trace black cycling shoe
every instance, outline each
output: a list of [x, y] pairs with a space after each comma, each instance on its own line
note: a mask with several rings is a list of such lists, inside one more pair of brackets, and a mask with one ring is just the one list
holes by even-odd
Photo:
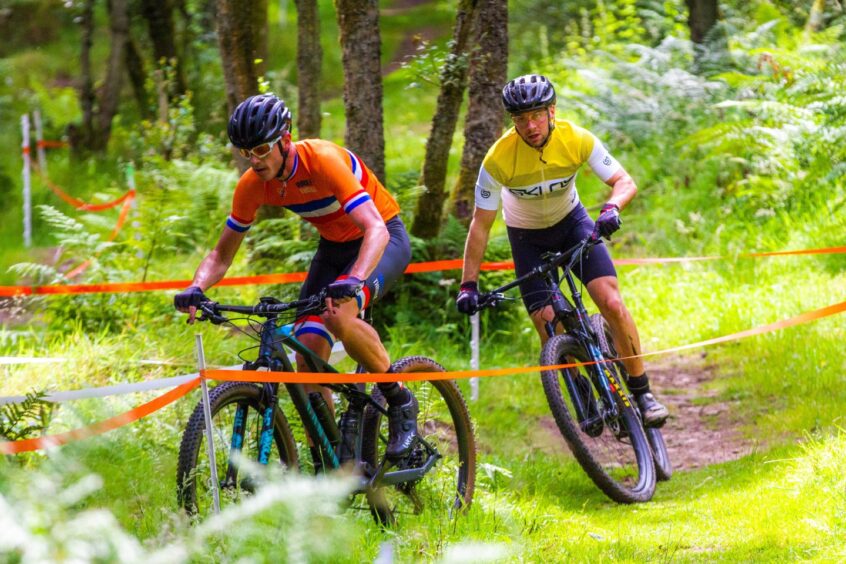
[[643, 420], [644, 427], [650, 427], [655, 428], [663, 426], [669, 415], [669, 411], [664, 405], [657, 401], [652, 393], [649, 392], [639, 395], [635, 398]]
[[393, 461], [400, 459], [409, 454], [418, 434], [417, 430], [418, 402], [412, 393], [408, 391], [409, 398], [405, 403], [397, 405], [388, 405], [389, 441], [385, 453], [386, 458]]

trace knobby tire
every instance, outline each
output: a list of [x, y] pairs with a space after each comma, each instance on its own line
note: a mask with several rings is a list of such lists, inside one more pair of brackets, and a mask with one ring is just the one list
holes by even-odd
[[[592, 432], [593, 437], [581, 429], [565, 378], [587, 378], [591, 385], [580, 388], [589, 390], [598, 409], [600, 397], [597, 378], [593, 375], [594, 365], [561, 370], [543, 370], [541, 376], [546, 396], [557, 425], [579, 464], [598, 487], [610, 498], [619, 503], [647, 502], [654, 493], [656, 477], [651, 449], [641, 423], [639, 414], [630, 401], [628, 406], [618, 395], [614, 394], [619, 415], [615, 420], [607, 416], [602, 417], [602, 426]], [[589, 361], [588, 355], [578, 340], [569, 335], [556, 335], [548, 340], [542, 349], [541, 362], [543, 366]]]
[[[400, 513], [419, 513], [427, 510], [436, 512], [447, 511], [453, 517], [471, 505], [475, 486], [476, 464], [475, 436], [472, 421], [460, 390], [453, 380], [405, 382], [419, 402], [418, 436], [434, 446], [443, 457], [435, 465], [419, 482], [376, 488], [368, 493], [368, 499], [374, 519], [385, 525], [395, 524]], [[383, 459], [388, 437], [387, 417], [370, 404], [365, 410], [363, 422], [362, 459], [368, 467], [376, 467]], [[400, 359], [392, 364], [392, 371], [398, 373], [423, 372], [442, 372], [445, 368], [427, 357], [413, 356]], [[385, 401], [377, 386], [373, 386], [372, 398], [380, 405], [385, 406]], [[423, 449], [418, 445], [412, 449], [412, 457], [421, 455]]]
[[[657, 481], [665, 481], [671, 478], [673, 470], [664, 439], [660, 428], [645, 428], [646, 435], [652, 449], [656, 473]], [[610, 359], [620, 356], [616, 352], [607, 322], [600, 314], [593, 314], [591, 318], [592, 327], [597, 337], [603, 357]], [[614, 365], [620, 375], [627, 374], [622, 361], [616, 361]]]
[[[261, 422], [264, 406], [261, 402], [262, 389], [259, 385], [242, 382], [225, 382], [209, 390], [218, 477], [219, 482], [223, 482], [227, 474], [235, 410], [240, 402], [247, 406], [245, 433], [241, 459], [256, 464], [258, 459], [258, 436], [261, 431]], [[179, 451], [177, 474], [177, 496], [179, 505], [190, 515], [202, 518], [212, 513], [213, 505], [209, 462], [207, 453], [204, 412], [201, 400], [195, 408], [184, 431]], [[281, 409], [275, 409], [274, 438], [268, 466], [272, 466], [276, 469], [297, 469], [298, 461], [296, 443], [287, 420]], [[236, 466], [235, 483], [219, 490], [221, 506], [238, 500], [245, 494], [252, 493], [261, 477], [255, 475], [254, 469]]]

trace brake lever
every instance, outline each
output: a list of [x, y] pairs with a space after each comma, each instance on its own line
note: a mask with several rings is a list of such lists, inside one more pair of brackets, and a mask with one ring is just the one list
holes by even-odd
[[499, 303], [508, 299], [503, 293], [485, 293], [480, 295], [480, 299], [477, 307], [477, 311], [490, 307], [496, 307]]
[[228, 321], [228, 319], [214, 311], [215, 302], [204, 302], [197, 307], [201, 314], [196, 319], [201, 322], [208, 321], [215, 325], [219, 325]]

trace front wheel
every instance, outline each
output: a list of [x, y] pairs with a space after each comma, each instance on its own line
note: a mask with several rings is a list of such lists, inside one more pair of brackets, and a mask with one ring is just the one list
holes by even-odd
[[[544, 370], [541, 377], [549, 405], [559, 429], [578, 462], [593, 481], [609, 498], [620, 503], [646, 502], [654, 493], [656, 477], [651, 450], [636, 410], [627, 396], [620, 390], [613, 390], [613, 405], [608, 404], [605, 392], [601, 390], [598, 372], [600, 365], [591, 365], [559, 370]], [[542, 349], [541, 364], [547, 366], [591, 361], [579, 340], [569, 335], [556, 335], [549, 339]], [[601, 420], [602, 425], [585, 424], [586, 414], [594, 414]], [[577, 409], [588, 405], [591, 409]]]
[[[212, 417], [212, 429], [221, 506], [238, 501], [242, 496], [254, 493], [259, 476], [250, 465], [258, 460], [259, 446], [264, 410], [261, 387], [255, 384], [240, 382], [225, 382], [212, 389], [209, 394]], [[177, 495], [179, 505], [190, 515], [202, 518], [213, 512], [213, 496], [210, 466], [207, 453], [204, 411], [202, 401], [194, 409], [184, 432], [179, 451], [177, 474]], [[297, 469], [298, 460], [295, 440], [283, 412], [276, 408], [272, 439], [270, 446], [268, 466], [278, 469]]]
[[[476, 452], [473, 425], [463, 397], [455, 382], [450, 380], [404, 382], [404, 386], [414, 394], [419, 404], [418, 427], [418, 439], [407, 458], [388, 469], [388, 472], [425, 467], [429, 463], [434, 462], [434, 466], [419, 480], [400, 483], [394, 486], [376, 487], [367, 493], [374, 519], [384, 524], [395, 524], [399, 514], [448, 511], [452, 515], [464, 510], [471, 504], [475, 486]], [[372, 469], [378, 468], [383, 462], [388, 439], [388, 417], [372, 405], [368, 405], [365, 411], [363, 425], [362, 460]], [[400, 359], [392, 364], [392, 371], [396, 373], [431, 372], [444, 372], [444, 367], [429, 358], [415, 356]], [[384, 407], [385, 401], [380, 391], [374, 386], [372, 396], [375, 402]]]
[[[652, 449], [656, 473], [657, 481], [665, 481], [671, 478], [673, 470], [661, 429], [657, 428], [645, 428], [646, 435]], [[603, 357], [611, 359], [619, 356], [616, 352], [607, 322], [600, 314], [593, 314], [591, 318], [591, 324], [599, 343]], [[626, 374], [625, 367], [621, 361], [615, 361], [613, 365], [621, 377]]]

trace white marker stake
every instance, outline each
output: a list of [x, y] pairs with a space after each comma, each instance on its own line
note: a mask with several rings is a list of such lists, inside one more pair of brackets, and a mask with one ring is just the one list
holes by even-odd
[[23, 168], [22, 174], [23, 180], [23, 241], [25, 247], [31, 247], [32, 243], [31, 193], [31, 166], [30, 143], [30, 125], [28, 113], [21, 116], [22, 142]]
[[[211, 409], [208, 389], [206, 379], [201, 377], [201, 384], [205, 422], [205, 426], [207, 442], [207, 448], [211, 472], [211, 487], [213, 495], [214, 509], [216, 514], [220, 514], [220, 500], [218, 487], [219, 483], [217, 473], [216, 459], [213, 438]], [[205, 363], [203, 346], [202, 341], [202, 334], [195, 334], [196, 342], [196, 350], [198, 369], [201, 373], [205, 368]]]
[[46, 153], [44, 143], [42, 122], [40, 112], [39, 110], [33, 110], [33, 118], [36, 136], [36, 142], [39, 169], [40, 173], [46, 176], [47, 174], [47, 168]]
[[[480, 346], [479, 342], [480, 324], [479, 313], [477, 312], [471, 316], [471, 370], [479, 370], [480, 365], [479, 358], [479, 350]], [[479, 377], [470, 377], [471, 397], [471, 401], [477, 401], [479, 397]]]

